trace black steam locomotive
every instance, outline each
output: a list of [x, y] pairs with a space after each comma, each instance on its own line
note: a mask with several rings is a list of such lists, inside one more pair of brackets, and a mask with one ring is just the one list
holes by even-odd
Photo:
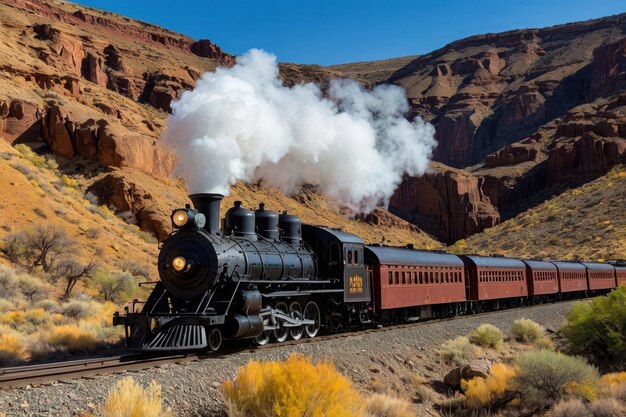
[[174, 210], [171, 217], [174, 231], [162, 246], [158, 260], [159, 281], [145, 303], [134, 302], [124, 315], [115, 314], [113, 324], [125, 326], [127, 347], [132, 350], [147, 351], [161, 351], [219, 349], [223, 340], [252, 339], [261, 346], [272, 339], [279, 342], [290, 338], [315, 337], [323, 324], [328, 331], [339, 331], [349, 325], [362, 325], [371, 321], [371, 294], [363, 256], [364, 241], [356, 236], [333, 229], [302, 225], [298, 217], [265, 209], [262, 203], [256, 212], [245, 208], [238, 202], [226, 212], [223, 230], [219, 230], [219, 212], [222, 194], [195, 194], [190, 197], [195, 207]]

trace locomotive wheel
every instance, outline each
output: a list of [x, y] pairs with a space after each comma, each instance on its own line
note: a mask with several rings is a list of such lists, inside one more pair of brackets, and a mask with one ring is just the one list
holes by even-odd
[[[303, 315], [302, 311], [302, 307], [300, 303], [296, 301], [291, 303], [289, 308], [290, 314], [294, 319], [302, 319]], [[290, 328], [289, 333], [293, 340], [299, 340], [303, 336], [304, 332], [303, 326], [296, 327]]]
[[[275, 342], [282, 342], [286, 341], [289, 335], [288, 329], [282, 326], [282, 322], [278, 319], [276, 324], [278, 329], [272, 331]], [[275, 305], [275, 310], [280, 310], [283, 314], [288, 315], [289, 310], [287, 304], [284, 302], [280, 302]]]
[[316, 336], [320, 329], [321, 324], [321, 320], [320, 311], [317, 303], [313, 301], [309, 301], [306, 305], [304, 311], [304, 319], [308, 320], [312, 320], [316, 323], [312, 325], [305, 325], [304, 328], [306, 335], [311, 338]]
[[215, 327], [208, 329], [208, 348], [212, 351], [214, 352], [218, 350], [221, 346], [223, 339], [222, 334], [219, 328]]
[[[255, 345], [262, 346], [266, 344], [270, 341], [270, 332], [266, 330], [260, 335], [254, 338]], [[269, 324], [270, 320], [269, 318], [265, 318], [263, 321], [264, 328], [265, 327]]]

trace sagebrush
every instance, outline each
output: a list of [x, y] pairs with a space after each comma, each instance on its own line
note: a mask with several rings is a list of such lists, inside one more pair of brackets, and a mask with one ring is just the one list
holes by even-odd
[[322, 361], [315, 364], [302, 355], [294, 354], [284, 361], [278, 362], [264, 362], [252, 361], [240, 368], [235, 378], [224, 382], [222, 389], [229, 417], [257, 417], [266, 416], [299, 417], [304, 416], [347, 417], [360, 416], [363, 411], [363, 403], [362, 399], [349, 380], [337, 372], [331, 363]]

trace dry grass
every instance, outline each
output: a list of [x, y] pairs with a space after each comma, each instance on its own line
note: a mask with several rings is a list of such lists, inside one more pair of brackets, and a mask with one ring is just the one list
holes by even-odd
[[295, 354], [281, 362], [264, 362], [252, 361], [240, 368], [235, 378], [224, 382], [222, 389], [229, 417], [272, 416], [292, 417], [309, 416], [346, 417], [359, 416], [362, 412], [362, 399], [349, 380], [337, 372], [332, 364], [325, 362], [311, 363], [306, 357]]
[[7, 326], [0, 326], [0, 366], [8, 366], [22, 361], [27, 358], [27, 351], [25, 348], [24, 343], [19, 334]]
[[503, 398], [505, 394], [513, 390], [516, 372], [514, 368], [500, 363], [494, 365], [486, 378], [475, 377], [468, 381], [463, 380], [461, 386], [468, 400], [468, 405], [472, 408], [482, 408]]
[[71, 353], [78, 353], [93, 350], [98, 344], [98, 340], [94, 334], [86, 332], [77, 325], [68, 324], [66, 325], [59, 326], [51, 330], [47, 337], [48, 343], [54, 348], [66, 350]]
[[445, 361], [457, 364], [461, 364], [473, 358], [476, 354], [476, 347], [472, 345], [468, 337], [464, 336], [460, 336], [456, 338], [445, 342], [438, 349], [439, 354]]
[[[590, 259], [595, 260], [626, 259], [626, 218], [623, 214], [623, 209], [626, 205], [626, 166], [617, 166], [605, 176], [574, 189], [569, 190], [519, 215], [481, 233], [472, 236], [451, 246], [449, 250], [459, 253], [497, 254], [515, 257], [555, 259]], [[536, 242], [545, 242], [539, 246]]]
[[161, 387], [156, 382], [152, 381], [148, 387], [144, 387], [136, 382], [130, 376], [119, 381], [109, 392], [100, 414], [105, 417], [173, 417], [172, 412], [164, 406], [164, 402], [161, 393]]
[[364, 417], [415, 417], [416, 415], [412, 408], [411, 403], [403, 399], [384, 394], [375, 394], [370, 396], [366, 399], [365, 406], [366, 409]]
[[475, 331], [471, 333], [469, 338], [471, 342], [475, 343], [483, 347], [489, 347], [498, 350], [502, 348], [504, 339], [501, 331], [496, 327], [492, 325], [488, 324], [481, 324]]

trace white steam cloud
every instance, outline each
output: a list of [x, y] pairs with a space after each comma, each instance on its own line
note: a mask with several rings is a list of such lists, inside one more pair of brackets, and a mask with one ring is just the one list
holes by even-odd
[[404, 116], [409, 109], [404, 92], [398, 86], [382, 85], [368, 91], [352, 80], [334, 80], [324, 94], [317, 85], [310, 83], [287, 87], [280, 80], [275, 56], [254, 48], [238, 58], [235, 66], [204, 74], [193, 90], [183, 93], [180, 99], [172, 104], [172, 113], [161, 141], [174, 152], [178, 160], [175, 174], [185, 178], [190, 193], [205, 192], [228, 194], [229, 186], [240, 180], [256, 182], [290, 193], [297, 192], [303, 184], [317, 185], [322, 192], [357, 210], [368, 211], [380, 204], [386, 204], [401, 181], [403, 174], [420, 175], [427, 169], [430, 156], [436, 144], [433, 126], [419, 118], [409, 122]]

